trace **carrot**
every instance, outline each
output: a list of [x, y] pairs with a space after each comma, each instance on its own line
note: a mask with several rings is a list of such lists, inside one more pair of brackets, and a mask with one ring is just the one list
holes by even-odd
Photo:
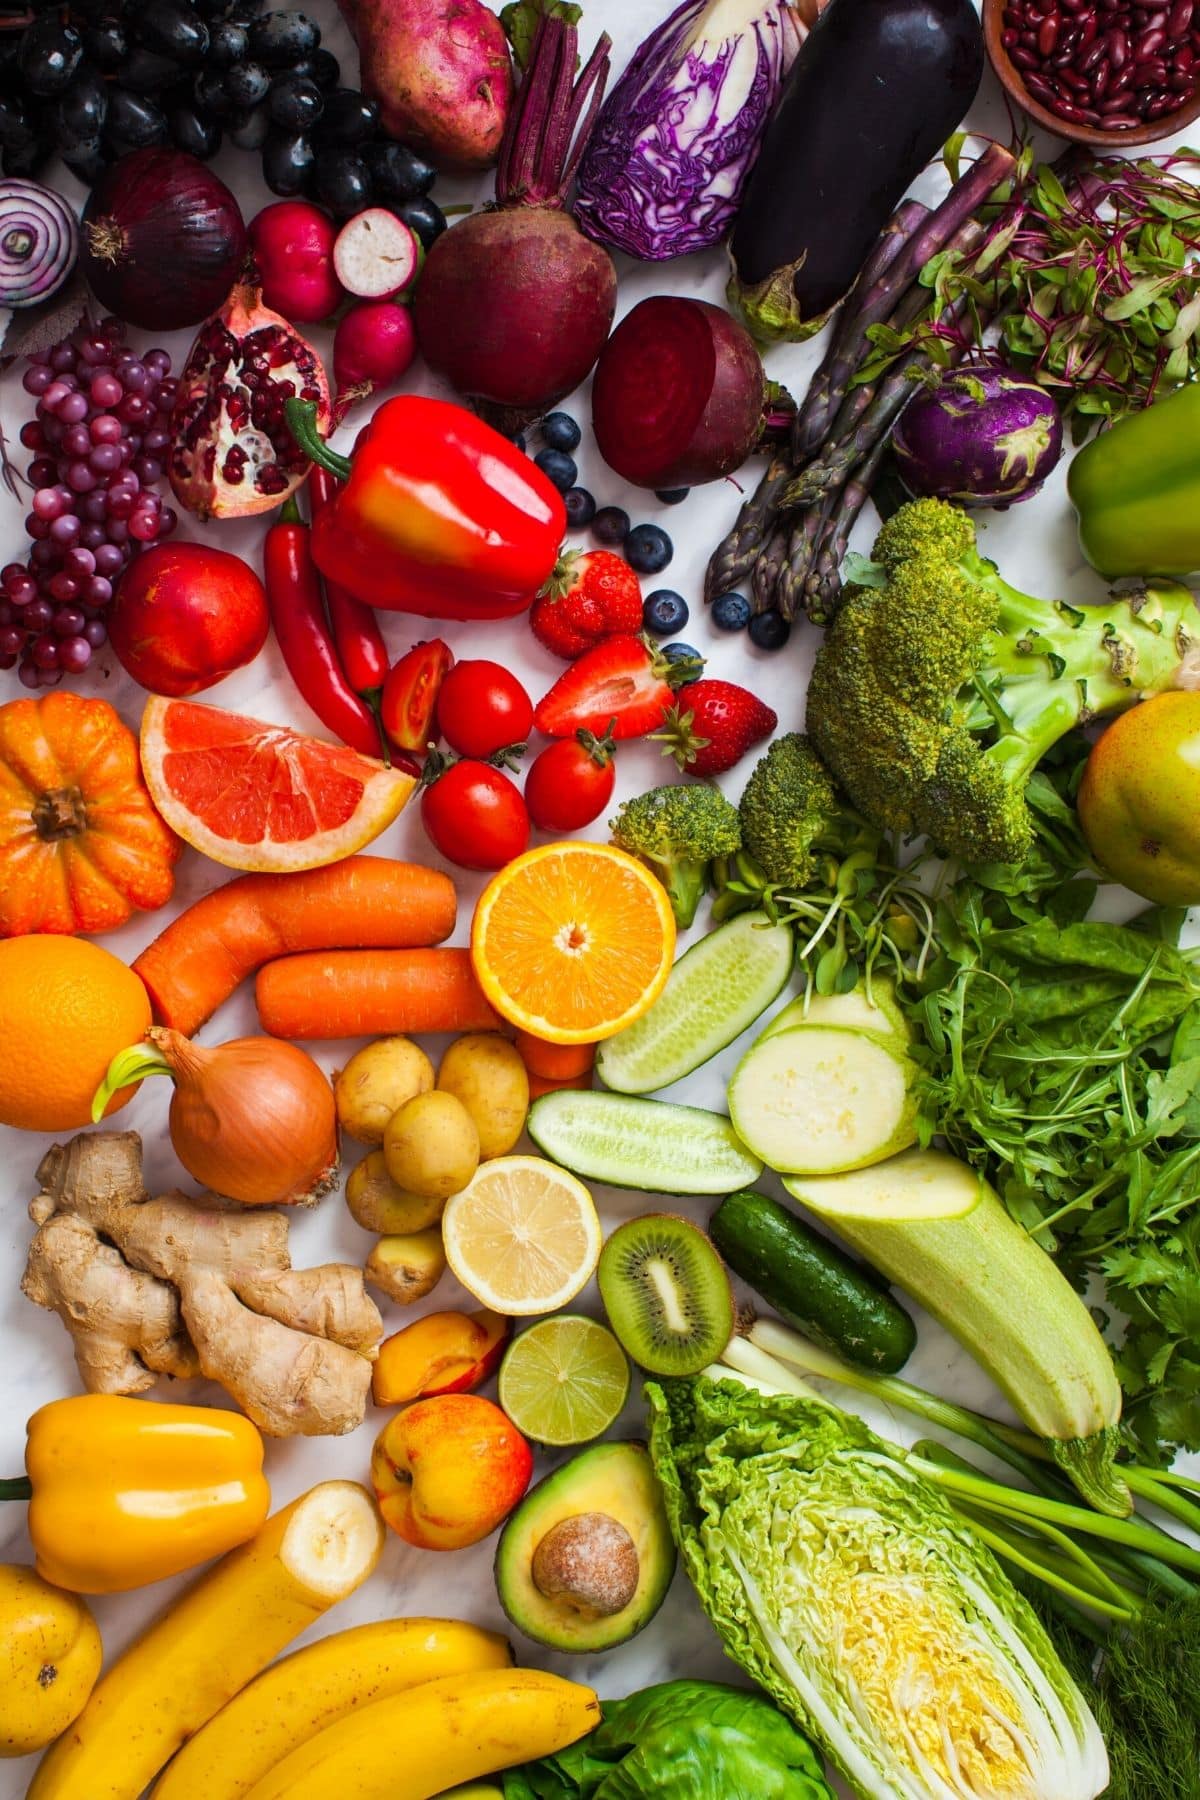
[[529, 1073], [529, 1094], [531, 1102], [544, 1094], [563, 1089], [588, 1090], [593, 1086], [591, 1069], [571, 1077], [555, 1079]]
[[294, 1039], [358, 1037], [367, 1035], [486, 1031], [506, 1028], [482, 994], [465, 948], [330, 951], [291, 956], [265, 964], [256, 977], [256, 999], [261, 1023], [269, 1034]]
[[139, 955], [133, 966], [149, 992], [157, 1020], [190, 1037], [247, 976], [269, 961], [292, 952], [361, 947], [402, 948], [435, 944], [449, 936], [456, 919], [456, 892], [449, 876], [423, 866], [374, 856], [354, 856], [326, 867], [288, 874], [249, 874], [230, 881], [190, 906]]
[[563, 1081], [590, 1071], [594, 1064], [596, 1046], [592, 1044], [560, 1045], [546, 1042], [525, 1031], [517, 1031], [515, 1045], [530, 1075], [538, 1076], [554, 1082]]

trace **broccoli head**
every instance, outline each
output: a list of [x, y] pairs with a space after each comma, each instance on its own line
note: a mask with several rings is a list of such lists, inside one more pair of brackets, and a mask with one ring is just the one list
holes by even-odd
[[831, 862], [834, 866], [855, 850], [876, 848], [880, 835], [842, 797], [808, 736], [791, 732], [777, 739], [755, 766], [739, 803], [743, 846], [772, 886], [800, 892], [820, 879], [832, 880]]
[[735, 854], [741, 845], [741, 828], [737, 809], [716, 788], [699, 783], [658, 787], [622, 804], [616, 819], [609, 821], [614, 843], [646, 864], [666, 888], [678, 925], [690, 927], [709, 880], [712, 859]]
[[1036, 764], [1069, 729], [1163, 690], [1200, 684], [1200, 620], [1190, 591], [1164, 582], [1100, 605], [1080, 607], [1028, 596], [1006, 583], [976, 548], [974, 525], [963, 512], [941, 500], [923, 499], [902, 506], [883, 527], [875, 543], [874, 561], [851, 587], [817, 654], [808, 695], [806, 726], [825, 762], [854, 805], [882, 829], [927, 836], [941, 853], [974, 862], [1018, 862], [1034, 841], [1024, 788]]

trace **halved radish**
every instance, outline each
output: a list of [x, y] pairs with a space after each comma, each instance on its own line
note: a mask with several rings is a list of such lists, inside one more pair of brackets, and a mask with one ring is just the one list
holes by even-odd
[[420, 268], [423, 253], [419, 239], [404, 221], [384, 207], [367, 208], [349, 220], [339, 232], [333, 248], [334, 272], [347, 292], [358, 297], [374, 299], [394, 298], [412, 287]]
[[916, 1070], [893, 1035], [808, 1024], [760, 1039], [736, 1067], [728, 1089], [728, 1111], [739, 1138], [769, 1166], [784, 1173], [833, 1174], [877, 1163], [914, 1143], [916, 1136], [916, 1107], [909, 1089]]

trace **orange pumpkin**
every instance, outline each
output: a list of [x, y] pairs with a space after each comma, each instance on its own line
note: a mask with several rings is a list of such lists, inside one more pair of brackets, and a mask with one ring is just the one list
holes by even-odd
[[35, 933], [95, 934], [121, 926], [134, 911], [160, 908], [172, 895], [180, 841], [156, 813], [141, 774], [137, 740], [108, 702], [57, 690], [41, 699], [19, 699], [0, 706], [0, 938]]

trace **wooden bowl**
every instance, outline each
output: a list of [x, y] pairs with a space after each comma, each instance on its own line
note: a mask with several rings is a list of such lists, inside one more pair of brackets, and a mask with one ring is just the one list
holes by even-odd
[[1030, 94], [1025, 85], [1022, 71], [1015, 65], [1001, 41], [1004, 24], [1005, 0], [983, 0], [983, 22], [986, 47], [991, 65], [1007, 94], [1041, 128], [1063, 139], [1111, 151], [1151, 143], [1174, 134], [1200, 117], [1200, 86], [1173, 111], [1140, 126], [1110, 131], [1070, 121], [1057, 115]]

